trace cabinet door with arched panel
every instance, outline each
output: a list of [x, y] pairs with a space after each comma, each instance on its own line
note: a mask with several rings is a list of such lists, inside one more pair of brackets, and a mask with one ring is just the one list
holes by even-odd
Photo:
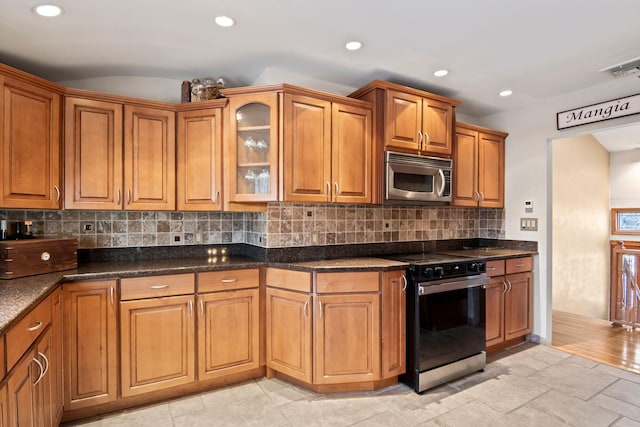
[[229, 102], [229, 137], [225, 159], [227, 195], [230, 202], [255, 202], [276, 201], [278, 196], [278, 159], [279, 135], [278, 92], [231, 96]]

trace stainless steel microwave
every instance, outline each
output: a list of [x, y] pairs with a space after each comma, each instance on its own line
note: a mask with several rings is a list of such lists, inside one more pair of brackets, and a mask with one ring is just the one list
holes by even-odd
[[452, 160], [448, 159], [413, 155], [390, 152], [385, 152], [385, 203], [403, 203], [452, 202]]

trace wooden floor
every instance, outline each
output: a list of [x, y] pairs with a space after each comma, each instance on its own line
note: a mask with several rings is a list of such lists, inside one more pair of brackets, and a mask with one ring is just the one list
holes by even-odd
[[552, 318], [552, 346], [563, 351], [585, 357], [602, 363], [640, 373], [640, 329], [633, 329], [620, 326], [612, 326], [611, 322], [605, 320], [589, 318], [570, 313], [558, 311], [553, 311]]

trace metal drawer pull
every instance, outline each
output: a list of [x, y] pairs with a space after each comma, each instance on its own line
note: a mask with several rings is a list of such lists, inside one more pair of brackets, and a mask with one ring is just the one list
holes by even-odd
[[508, 290], [508, 286], [506, 280], [503, 280], [503, 292], [505, 295]]
[[204, 312], [204, 301], [201, 297], [199, 301], [200, 303], [200, 307], [201, 315], [203, 315], [203, 317], [205, 313]]
[[319, 301], [319, 318], [322, 318], [322, 311], [323, 311], [322, 307], [322, 303], [323, 302]]
[[339, 194], [339, 187], [338, 182], [334, 182], [335, 188], [335, 196], [337, 197]]
[[192, 317], [193, 317], [193, 300], [190, 300], [189, 303], [189, 316]]
[[487, 270], [494, 271], [496, 270], [496, 267], [486, 267]]
[[515, 267], [524, 267], [525, 265], [526, 264], [518, 263], [520, 264], [515, 264]]
[[131, 204], [131, 190], [130, 187], [127, 191], [127, 204]]
[[121, 201], [120, 192], [119, 188], [116, 192], [116, 204], [118, 204], [119, 205]]
[[330, 182], [328, 181], [326, 182], [327, 190], [327, 200], [330, 200], [331, 196], [331, 189]]
[[408, 284], [407, 280], [406, 275], [402, 275], [401, 277], [404, 283], [403, 287], [402, 288], [402, 292], [405, 292], [407, 288]]
[[56, 185], [54, 185], [54, 188], [56, 192], [56, 197], [55, 201], [56, 203], [60, 201], [61, 196], [61, 192], [59, 187]]
[[35, 331], [39, 329], [43, 326], [43, 322], [39, 321], [36, 321], [31, 325], [27, 327], [26, 328], [27, 331], [31, 332]]
[[43, 376], [44, 368], [41, 362], [35, 358], [32, 358], [32, 361], [36, 363], [38, 366], [40, 370], [40, 373], [37, 378], [33, 385], [35, 386], [36, 385], [40, 382]]
[[114, 303], [114, 287], [112, 286], [110, 286], [110, 302], [112, 306]]
[[48, 371], [49, 369], [50, 364], [48, 359], [45, 354], [41, 353], [43, 352], [38, 352], [38, 353], [44, 360], [46, 364], [45, 369], [44, 367], [44, 372], [42, 373], [42, 377], [44, 377]]
[[303, 305], [303, 309], [304, 317], [307, 318], [308, 318], [307, 310], [309, 302], [308, 298], [305, 302], [304, 307]]
[[230, 279], [222, 279], [221, 282], [224, 283], [233, 283], [238, 281], [238, 279], [237, 278], [234, 278]]
[[167, 284], [164, 284], [160, 285], [152, 285], [151, 284], [150, 289], [158, 290], [159, 289], [165, 289], [169, 287], [169, 285]]

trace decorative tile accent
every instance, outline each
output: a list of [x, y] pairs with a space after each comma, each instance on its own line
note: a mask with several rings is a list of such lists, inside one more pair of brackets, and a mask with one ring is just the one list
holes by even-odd
[[233, 213], [229, 212], [175, 212], [129, 211], [125, 212], [93, 211], [34, 211], [8, 210], [0, 211], [0, 218], [12, 221], [32, 220], [34, 235], [47, 238], [74, 237], [79, 239], [79, 248], [123, 247], [237, 243], [244, 243], [265, 248], [366, 243], [383, 243], [476, 238], [503, 239], [505, 235], [505, 211], [501, 209], [480, 209], [474, 208], [402, 206], [269, 203], [266, 212]]

